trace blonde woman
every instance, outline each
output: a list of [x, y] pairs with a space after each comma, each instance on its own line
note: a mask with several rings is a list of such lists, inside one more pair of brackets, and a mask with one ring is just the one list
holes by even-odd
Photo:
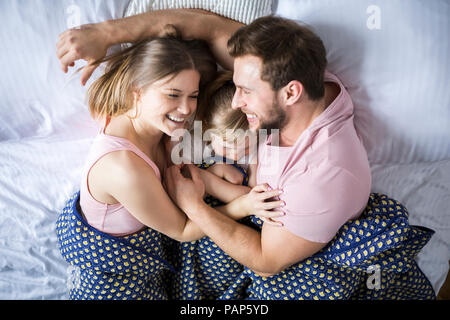
[[[172, 202], [163, 187], [161, 180], [168, 163], [165, 147], [165, 137], [171, 135], [174, 130], [185, 127], [187, 121], [196, 111], [200, 85], [214, 74], [216, 65], [206, 46], [198, 41], [182, 41], [173, 36], [143, 41], [103, 61], [108, 61], [106, 72], [92, 84], [87, 93], [91, 113], [93, 117], [103, 122], [103, 127], [91, 146], [81, 183], [80, 191], [68, 205], [58, 222], [58, 232], [62, 253], [68, 262], [81, 269], [81, 284], [71, 288], [70, 299], [166, 299], [167, 295], [163, 282], [163, 269], [173, 269], [164, 245], [169, 243], [162, 234], [179, 241], [199, 239], [203, 234]], [[132, 276], [124, 279], [122, 273], [125, 271]], [[77, 224], [70, 226], [69, 220], [77, 220]]]

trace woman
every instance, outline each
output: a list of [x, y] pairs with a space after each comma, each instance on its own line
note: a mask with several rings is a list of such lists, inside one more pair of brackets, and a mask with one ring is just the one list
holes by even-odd
[[[202, 232], [181, 213], [167, 195], [161, 183], [161, 177], [168, 161], [165, 148], [165, 136], [171, 136], [176, 129], [183, 128], [196, 109], [200, 83], [215, 73], [215, 62], [203, 43], [196, 41], [182, 41], [173, 36], [143, 41], [103, 61], [108, 62], [105, 74], [95, 81], [88, 90], [89, 106], [92, 116], [103, 121], [104, 126], [92, 145], [82, 178], [79, 196], [72, 199], [71, 206], [76, 206], [79, 198], [79, 207], [71, 210], [79, 213], [77, 226], [71, 237], [67, 235], [69, 229], [61, 216], [58, 231], [64, 257], [72, 264], [81, 268], [81, 284], [69, 292], [72, 299], [104, 299], [133, 298], [164, 299], [168, 297], [163, 282], [163, 270], [172, 268], [166, 261], [167, 253], [163, 246], [169, 242], [161, 233], [180, 241], [193, 240], [202, 236]], [[122, 279], [121, 274], [130, 265], [135, 274], [129, 279]], [[115, 255], [105, 252], [113, 252], [126, 242], [125, 249]], [[155, 260], [154, 267], [146, 270], [150, 259]], [[64, 241], [72, 241], [72, 247], [64, 248]], [[144, 257], [136, 255], [144, 247]], [[74, 255], [84, 255], [79, 259], [73, 259]], [[110, 242], [117, 247], [104, 246]], [[142, 262], [138, 262], [134, 256], [142, 258]], [[75, 250], [80, 246], [84, 252]], [[91, 242], [98, 244], [90, 248]], [[93, 232], [89, 238], [87, 231]]]

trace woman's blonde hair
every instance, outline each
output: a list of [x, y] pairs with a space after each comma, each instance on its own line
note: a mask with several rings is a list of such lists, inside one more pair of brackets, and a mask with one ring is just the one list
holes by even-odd
[[[238, 137], [233, 134], [239, 132], [238, 129], [246, 131], [249, 129], [248, 122], [245, 115], [242, 111], [232, 109], [231, 105], [236, 88], [232, 80], [233, 76], [232, 72], [224, 70], [219, 72], [217, 77], [209, 84], [205, 90], [205, 93], [199, 105], [198, 119], [203, 121], [202, 127], [204, 132], [207, 130], [214, 130], [214, 133], [225, 141], [230, 138], [235, 139]], [[227, 137], [227, 133], [232, 135]]]
[[200, 74], [200, 93], [205, 85], [214, 78], [217, 70], [217, 65], [206, 43], [200, 40], [181, 40], [179, 32], [172, 25], [167, 25], [161, 37], [153, 38], [141, 41], [128, 48], [110, 56], [92, 63], [95, 64], [107, 62], [105, 73], [92, 83], [87, 92], [88, 102], [91, 114], [95, 118], [103, 118], [121, 115], [133, 108], [134, 100], [133, 91], [139, 91], [144, 90], [153, 83], [168, 76], [174, 77], [182, 71], [187, 70], [197, 70]]

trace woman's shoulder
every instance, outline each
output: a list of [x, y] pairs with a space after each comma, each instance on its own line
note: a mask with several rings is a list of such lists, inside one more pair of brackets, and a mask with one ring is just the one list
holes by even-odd
[[147, 175], [148, 173], [152, 173], [155, 175], [154, 171], [141, 156], [137, 154], [132, 150], [118, 150], [108, 154], [104, 156], [104, 165], [111, 169], [111, 173], [115, 172], [118, 174], [124, 174], [121, 178], [125, 178], [128, 176], [132, 176]]
[[148, 166], [144, 159], [143, 159], [133, 152], [128, 150], [119, 150], [107, 154], [98, 161], [92, 169], [90, 177], [95, 180], [99, 179], [103, 180], [102, 185], [109, 189], [118, 191], [122, 188], [133, 189], [141, 188], [144, 184], [147, 185], [160, 182], [154, 170]]

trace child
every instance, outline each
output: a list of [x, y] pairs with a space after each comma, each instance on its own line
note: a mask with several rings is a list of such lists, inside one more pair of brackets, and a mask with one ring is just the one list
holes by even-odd
[[[215, 156], [204, 159], [206, 170], [200, 170], [202, 179], [205, 184], [206, 192], [213, 197], [227, 203], [241, 196], [251, 193], [255, 194], [271, 190], [270, 186], [264, 185], [256, 186], [257, 152], [257, 138], [256, 133], [250, 131], [246, 115], [239, 110], [232, 109], [231, 105], [235, 89], [231, 71], [220, 71], [215, 80], [208, 84], [205, 94], [200, 102], [197, 118], [203, 121], [202, 127], [204, 136], [211, 139], [211, 143], [207, 146]], [[262, 215], [259, 217], [264, 221], [276, 225], [280, 224]], [[282, 201], [272, 201], [274, 208], [282, 206]]]

